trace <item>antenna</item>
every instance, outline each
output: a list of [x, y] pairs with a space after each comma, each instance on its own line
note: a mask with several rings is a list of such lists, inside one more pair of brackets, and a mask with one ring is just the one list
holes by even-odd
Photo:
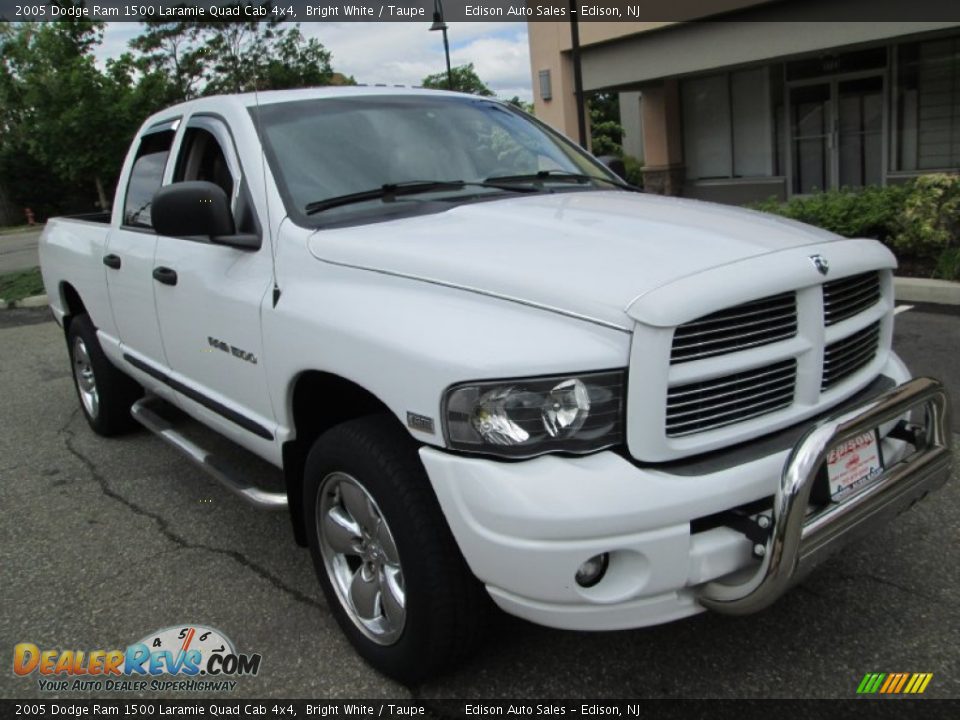
[[276, 262], [276, 249], [274, 243], [274, 237], [270, 215], [270, 202], [267, 190], [267, 176], [266, 169], [267, 163], [263, 144], [264, 138], [261, 125], [257, 67], [254, 62], [253, 71], [254, 94], [256, 110], [255, 117], [256, 117], [255, 126], [260, 144], [262, 183], [264, 195], [268, 241], [271, 259], [272, 299], [272, 307], [276, 307], [280, 298], [281, 292], [277, 281]]

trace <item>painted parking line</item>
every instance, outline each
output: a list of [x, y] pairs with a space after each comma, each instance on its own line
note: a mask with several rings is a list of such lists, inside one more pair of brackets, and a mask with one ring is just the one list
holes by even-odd
[[909, 311], [915, 307], [912, 305], [900, 305], [895, 308], [894, 314], [897, 315]]

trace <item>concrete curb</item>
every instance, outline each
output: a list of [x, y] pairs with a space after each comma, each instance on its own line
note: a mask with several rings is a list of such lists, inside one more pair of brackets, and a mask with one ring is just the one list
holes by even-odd
[[47, 294], [28, 297], [18, 300], [14, 300], [8, 301], [0, 298], [0, 310], [5, 309], [28, 308], [39, 308], [46, 307], [49, 303]]
[[942, 280], [906, 277], [895, 277], [895, 297], [897, 302], [912, 302], [960, 306], [960, 283]]

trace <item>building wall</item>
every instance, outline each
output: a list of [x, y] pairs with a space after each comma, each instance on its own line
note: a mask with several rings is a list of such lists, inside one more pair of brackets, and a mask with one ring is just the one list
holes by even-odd
[[[870, 102], [883, 104], [883, 128], [869, 153], [862, 149], [859, 155], [874, 164], [870, 182], [899, 182], [917, 168], [936, 169], [928, 161], [933, 156], [950, 158], [942, 169], [955, 170], [960, 166], [960, 103], [944, 129], [939, 126], [940, 80], [931, 75], [925, 92], [919, 85], [903, 85], [904, 58], [922, 65], [925, 58], [903, 55], [899, 71], [896, 60], [911, 41], [924, 40], [920, 53], [947, 53], [927, 63], [928, 73], [939, 73], [945, 57], [953, 64], [953, 96], [960, 96], [960, 22], [784, 22], [775, 18], [786, 7], [798, 5], [790, 1], [746, 10], [740, 17], [754, 18], [751, 22], [645, 23], [622, 24], [581, 23], [582, 65], [585, 91], [616, 91], [620, 94], [625, 153], [644, 156], [646, 186], [654, 191], [738, 204], [775, 197], [785, 199], [800, 186], [791, 174], [797, 165], [807, 179], [806, 165], [798, 164], [786, 139], [791, 136], [789, 111], [786, 69], [812, 63], [814, 70], [811, 82], [819, 83], [817, 71], [829, 80], [844, 71], [843, 59], [879, 50], [886, 53], [886, 64], [869, 66], [883, 85]], [[549, 101], [540, 100], [535, 76], [534, 88], [538, 115], [571, 136], [577, 135], [572, 79], [563, 85], [565, 71], [571, 73], [568, 23], [531, 23], [532, 69], [554, 62], [554, 94]], [[919, 117], [927, 112], [927, 130], [907, 127]], [[832, 112], [841, 112], [836, 81], [833, 86]], [[705, 97], [696, 105], [694, 87], [704, 88]], [[814, 188], [843, 181], [835, 174]], [[867, 0], [847, 0], [846, 8], [859, 3], [868, 8]], [[914, 166], [897, 158], [905, 153], [914, 158]], [[544, 37], [552, 42], [550, 53], [544, 53]], [[840, 155], [832, 155], [833, 167], [840, 167]], [[946, 50], [926, 47], [931, 43], [949, 46]], [[937, 140], [945, 133], [957, 141]], [[929, 156], [924, 164], [924, 138]], [[904, 102], [912, 107], [905, 115]]]

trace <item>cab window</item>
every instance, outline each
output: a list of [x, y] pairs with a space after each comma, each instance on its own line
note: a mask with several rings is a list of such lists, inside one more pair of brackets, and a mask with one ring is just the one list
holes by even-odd
[[184, 137], [181, 154], [174, 175], [174, 182], [189, 181], [209, 181], [222, 188], [229, 199], [233, 198], [234, 180], [222, 148], [213, 134], [203, 128], [188, 128]]
[[172, 129], [148, 134], [141, 139], [127, 185], [122, 220], [122, 225], [139, 228], [152, 229], [150, 206], [154, 195], [161, 187], [163, 175], [175, 134]]
[[246, 185], [241, 181], [239, 191], [234, 195], [238, 179], [234, 177], [222, 147], [215, 135], [206, 129], [198, 127], [188, 127], [185, 133], [176, 167], [174, 171], [173, 182], [194, 181], [205, 181], [213, 183], [222, 188], [231, 204], [237, 232], [259, 234], [259, 228]]

